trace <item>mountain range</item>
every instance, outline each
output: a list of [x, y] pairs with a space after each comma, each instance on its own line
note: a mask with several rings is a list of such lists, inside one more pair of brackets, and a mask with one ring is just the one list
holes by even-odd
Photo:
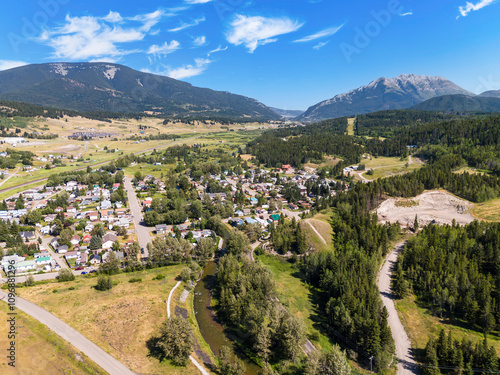
[[177, 117], [211, 117], [249, 119], [280, 119], [279, 115], [263, 104], [254, 99], [226, 92], [196, 87], [188, 83], [163, 76], [137, 71], [122, 65], [109, 63], [47, 63], [23, 66], [0, 72], [0, 99], [17, 101], [40, 105], [85, 112], [92, 111], [127, 113], [149, 113]]
[[450, 112], [481, 112], [485, 113], [490, 112], [500, 112], [500, 96], [496, 97], [492, 96], [480, 95], [476, 96], [458, 95], [446, 95], [433, 98], [423, 102], [411, 108], [414, 109], [429, 111]]
[[410, 108], [426, 100], [443, 95], [453, 95], [458, 94], [470, 96], [475, 95], [444, 78], [410, 74], [405, 74], [390, 79], [383, 77], [375, 80], [367, 85], [336, 96], [312, 106], [296, 120], [308, 122], [324, 120], [324, 119], [368, 113], [382, 110]]
[[405, 74], [392, 78], [379, 78], [366, 85], [313, 105], [305, 111], [286, 110], [268, 107], [254, 99], [226, 92], [196, 87], [188, 83], [163, 76], [137, 71], [122, 65], [110, 63], [60, 63], [34, 64], [0, 71], [0, 100], [8, 100], [82, 112], [142, 113], [183, 118], [222, 118], [238, 120], [264, 120], [293, 119], [303, 122], [313, 122], [327, 119], [368, 113], [382, 110], [411, 108], [424, 110], [450, 112], [500, 112], [500, 91], [490, 90], [479, 95], [475, 95], [444, 78], [423, 75]]

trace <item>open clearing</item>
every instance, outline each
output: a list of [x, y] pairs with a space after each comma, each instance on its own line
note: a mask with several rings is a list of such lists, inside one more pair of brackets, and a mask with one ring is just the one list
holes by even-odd
[[[481, 343], [484, 339], [483, 333], [467, 329], [432, 315], [428, 309], [417, 301], [415, 296], [411, 295], [401, 300], [395, 300], [396, 307], [402, 322], [409, 337], [412, 343], [412, 348], [416, 349], [417, 355], [423, 353], [429, 337], [437, 338], [441, 329], [444, 329], [446, 333], [451, 330], [454, 339], [462, 340], [464, 337], [476, 343]], [[498, 353], [500, 353], [500, 337], [496, 334], [488, 334], [488, 341], [489, 346], [493, 345]]]
[[[66, 374], [105, 374], [107, 373], [103, 370], [70, 344], [59, 337], [45, 326], [23, 312], [17, 310], [16, 321], [17, 325], [16, 344], [16, 368], [8, 366], [6, 356], [2, 356], [0, 363], [0, 373], [8, 375], [55, 374], [53, 375]], [[0, 347], [4, 349], [9, 349], [8, 326], [5, 321], [0, 327]], [[0, 302], [0, 315], [7, 316], [8, 310], [8, 306], [5, 302]]]
[[[44, 308], [74, 328], [137, 373], [161, 373], [189, 375], [199, 372], [189, 361], [187, 367], [178, 367], [171, 365], [169, 361], [160, 362], [156, 359], [148, 356], [149, 352], [146, 346], [146, 341], [156, 334], [160, 325], [167, 317], [165, 301], [183, 267], [182, 265], [111, 276], [115, 285], [110, 291], [100, 292], [93, 289], [97, 282], [97, 277], [78, 277], [76, 281], [65, 283], [51, 283], [18, 290], [20, 296]], [[160, 281], [152, 279], [160, 273], [166, 277]], [[142, 282], [129, 283], [130, 278], [141, 278]]]
[[[420, 159], [412, 157], [407, 159], [401, 160], [400, 158], [392, 157], [378, 157], [376, 158], [369, 155], [368, 156], [364, 155], [362, 161], [359, 163], [365, 165], [365, 171], [354, 173], [354, 177], [362, 178], [358, 175], [363, 175], [364, 179], [369, 180], [375, 180], [379, 178], [383, 178], [397, 175], [407, 173], [420, 168], [424, 165], [424, 162]], [[366, 174], [366, 170], [373, 170], [373, 175]]]
[[500, 221], [500, 197], [483, 203], [477, 204], [472, 211], [473, 216], [479, 220], [492, 221]]
[[283, 259], [267, 255], [264, 255], [256, 257], [272, 272], [278, 290], [280, 294], [279, 299], [290, 311], [293, 315], [302, 320], [305, 324], [309, 338], [313, 338], [315, 344], [326, 350], [330, 349], [331, 345], [327, 337], [322, 335], [315, 327], [315, 322], [317, 319], [311, 293], [309, 289], [300, 277], [299, 269]]
[[402, 226], [413, 226], [415, 216], [417, 215], [420, 226], [426, 225], [432, 222], [439, 224], [451, 224], [453, 220], [462, 225], [472, 222], [474, 218], [470, 212], [474, 205], [470, 202], [456, 197], [445, 191], [428, 191], [414, 198], [409, 199], [397, 198], [390, 198], [383, 202], [377, 210], [378, 217], [381, 223], [389, 222], [394, 223], [398, 221]]
[[[321, 213], [316, 215], [312, 218], [303, 220], [303, 224], [301, 224], [301, 227], [306, 236], [306, 239], [308, 246], [313, 248], [316, 250], [331, 249], [333, 232], [329, 221], [331, 216], [326, 213]], [[315, 231], [310, 227], [312, 226], [317, 230]]]
[[347, 134], [351, 136], [354, 136], [354, 124], [356, 119], [354, 118], [349, 118], [348, 121]]

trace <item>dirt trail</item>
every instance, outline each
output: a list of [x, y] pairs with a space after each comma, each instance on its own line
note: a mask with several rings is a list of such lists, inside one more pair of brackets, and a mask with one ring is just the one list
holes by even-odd
[[314, 226], [310, 221], [306, 220], [305, 221], [312, 229], [318, 237], [326, 246], [328, 245], [326, 241], [323, 237]]
[[[172, 296], [174, 292], [179, 286], [181, 284], [182, 280], [181, 280], [176, 283], [176, 285], [171, 289], [167, 302], [167, 315], [169, 319], [171, 316], [171, 312], [170, 305]], [[194, 364], [203, 375], [209, 375], [211, 374], [191, 355], [189, 356], [190, 361]]]
[[379, 272], [377, 283], [380, 293], [382, 301], [388, 312], [388, 324], [391, 329], [396, 348], [396, 353], [398, 361], [398, 366], [397, 375], [414, 375], [418, 374], [417, 367], [413, 354], [410, 341], [401, 322], [394, 304], [391, 286], [392, 271], [394, 267], [398, 257], [406, 242], [402, 242], [397, 244], [392, 252], [388, 255]]

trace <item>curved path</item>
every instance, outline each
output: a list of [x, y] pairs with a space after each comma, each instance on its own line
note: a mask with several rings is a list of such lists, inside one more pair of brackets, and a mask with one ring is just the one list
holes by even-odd
[[377, 283], [380, 293], [382, 301], [388, 312], [388, 324], [391, 329], [396, 348], [396, 353], [398, 361], [398, 366], [397, 375], [414, 375], [418, 374], [417, 365], [414, 359], [410, 341], [402, 324], [395, 306], [393, 299], [394, 299], [391, 288], [392, 272], [395, 266], [396, 261], [406, 242], [402, 242], [397, 244], [392, 252], [388, 255], [379, 272]]
[[[134, 375], [135, 373], [128, 368], [122, 363], [99, 347], [91, 341], [68, 325], [44, 309], [22, 298], [16, 297], [15, 306], [18, 309], [23, 311], [45, 325], [62, 338], [67, 341], [83, 353], [108, 373], [112, 375]], [[4, 291], [0, 290], [0, 298], [6, 302], [7, 295]]]
[[[171, 290], [167, 301], [167, 315], [169, 319], [171, 316], [170, 308], [171, 300], [172, 296], [174, 292], [180, 285], [182, 281], [181, 279]], [[191, 355], [190, 355], [189, 358], [192, 363], [196, 366], [203, 375], [209, 375], [211, 374]]]

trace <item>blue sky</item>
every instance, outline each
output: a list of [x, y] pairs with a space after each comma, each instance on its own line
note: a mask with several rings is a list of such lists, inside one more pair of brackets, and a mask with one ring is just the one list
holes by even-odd
[[492, 0], [419, 0], [358, 0], [348, 1], [326, 0], [220, 0], [130, 1], [24, 0], [20, 2], [4, 2], [0, 19], [0, 70], [24, 64], [60, 61], [106, 61], [120, 63], [139, 70], [165, 75], [184, 80], [198, 86], [227, 91], [255, 98], [267, 105], [287, 109], [303, 109], [337, 94], [356, 88], [382, 76], [389, 77], [410, 73], [442, 76], [475, 93], [500, 88], [500, 1]]

